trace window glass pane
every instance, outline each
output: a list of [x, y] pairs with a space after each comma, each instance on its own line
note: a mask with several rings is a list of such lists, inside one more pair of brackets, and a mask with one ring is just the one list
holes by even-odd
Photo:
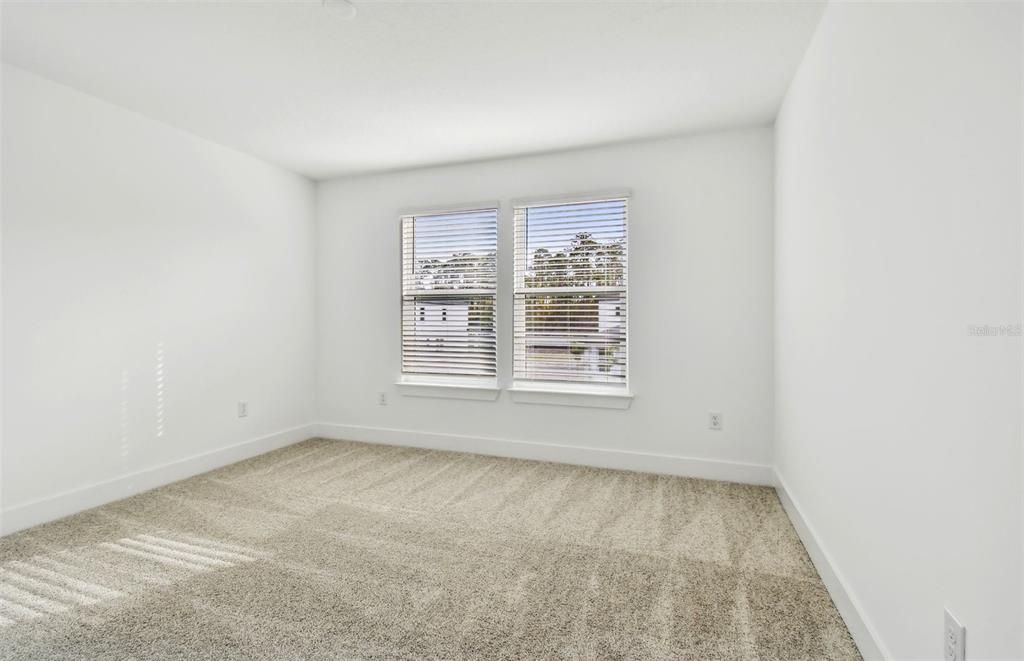
[[406, 249], [412, 252], [407, 264], [407, 288], [423, 290], [478, 288], [493, 288], [496, 283], [496, 253], [497, 233], [495, 209], [414, 217], [408, 234], [405, 238]]
[[605, 202], [526, 208], [525, 233], [526, 268], [525, 287], [552, 287], [625, 286], [625, 233], [626, 209], [624, 199]]
[[622, 295], [615, 293], [594, 294], [524, 294], [520, 304], [524, 309], [524, 320], [522, 352], [517, 361], [517, 378], [536, 380], [560, 380], [617, 383], [625, 381], [625, 343], [626, 339], [625, 322], [626, 303]]

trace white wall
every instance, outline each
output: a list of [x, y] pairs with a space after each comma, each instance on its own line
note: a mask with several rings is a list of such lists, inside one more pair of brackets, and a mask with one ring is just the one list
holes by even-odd
[[[3, 224], [3, 169], [2, 144], [0, 144], [0, 536], [4, 530], [4, 482], [3, 478], [4, 470], [3, 458], [4, 454], [4, 429], [3, 398], [4, 384], [3, 371], [4, 367], [3, 358], [3, 328], [4, 324], [3, 301], [3, 250], [2, 246]], [[0, 134], [4, 125], [4, 92], [1, 77], [0, 80]], [[3, 17], [3, 7], [0, 5], [0, 33], [2, 33]]]
[[[322, 421], [342, 426], [325, 429], [325, 434], [394, 442], [758, 480], [770, 478], [772, 411], [771, 397], [773, 148], [770, 128], [758, 128], [647, 143], [338, 180], [318, 185], [319, 411]], [[635, 399], [629, 411], [514, 403], [505, 392], [496, 403], [402, 397], [393, 385], [400, 371], [398, 216], [402, 208], [499, 200], [503, 205], [499, 226], [499, 333], [511, 339], [511, 198], [622, 188], [633, 189], [630, 211], [630, 380]], [[511, 341], [499, 341], [499, 376], [507, 386], [511, 370]], [[713, 432], [707, 429], [710, 409], [724, 412], [725, 431]], [[752, 467], [647, 457], [643, 454], [737, 462]], [[389, 393], [389, 405], [377, 406], [377, 391]], [[544, 444], [540, 446], [496, 443], [495, 439]], [[380, 428], [416, 433], [383, 433]], [[552, 451], [550, 444], [570, 446]]]
[[828, 7], [777, 121], [776, 306], [776, 458], [778, 471], [885, 652], [899, 659], [942, 658], [942, 610], [946, 605], [967, 625], [968, 659], [1021, 658], [1021, 337], [969, 337], [969, 324], [1021, 324], [1021, 7], [1014, 4], [833, 3]]
[[[9, 66], [3, 66], [3, 353], [4, 357], [3, 486], [6, 531], [109, 499], [246, 454], [237, 447], [169, 471], [159, 467], [309, 423], [313, 420], [315, 330], [313, 260], [314, 191], [311, 181]], [[249, 418], [236, 418], [236, 401], [249, 400]], [[253, 452], [266, 449], [266, 442], [252, 446]]]

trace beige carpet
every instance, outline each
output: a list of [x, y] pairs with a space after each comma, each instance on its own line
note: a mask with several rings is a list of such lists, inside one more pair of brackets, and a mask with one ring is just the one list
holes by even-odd
[[856, 649], [771, 488], [338, 441], [312, 440], [0, 540], [0, 658], [9, 659], [499, 659], [857, 659]]

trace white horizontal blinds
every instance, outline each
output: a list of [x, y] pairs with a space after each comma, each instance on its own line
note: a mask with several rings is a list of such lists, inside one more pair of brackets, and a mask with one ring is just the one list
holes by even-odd
[[515, 241], [514, 378], [523, 380], [625, 385], [627, 372], [627, 198], [618, 198], [572, 203], [516, 207], [514, 211]]
[[497, 225], [497, 209], [485, 209], [402, 217], [403, 274], [402, 279], [402, 372], [411, 375], [477, 376], [488, 377], [496, 375], [496, 345], [495, 322]]

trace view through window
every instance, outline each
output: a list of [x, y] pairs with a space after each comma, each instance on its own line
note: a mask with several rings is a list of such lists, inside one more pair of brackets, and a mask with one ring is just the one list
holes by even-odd
[[402, 375], [470, 378], [496, 376], [496, 337], [495, 333], [497, 224], [497, 208], [425, 215], [402, 217], [402, 253], [403, 257], [402, 294]]
[[625, 386], [627, 377], [627, 199], [623, 197], [580, 202], [519, 206], [514, 210], [515, 244], [514, 377], [518, 380], [587, 383]]

